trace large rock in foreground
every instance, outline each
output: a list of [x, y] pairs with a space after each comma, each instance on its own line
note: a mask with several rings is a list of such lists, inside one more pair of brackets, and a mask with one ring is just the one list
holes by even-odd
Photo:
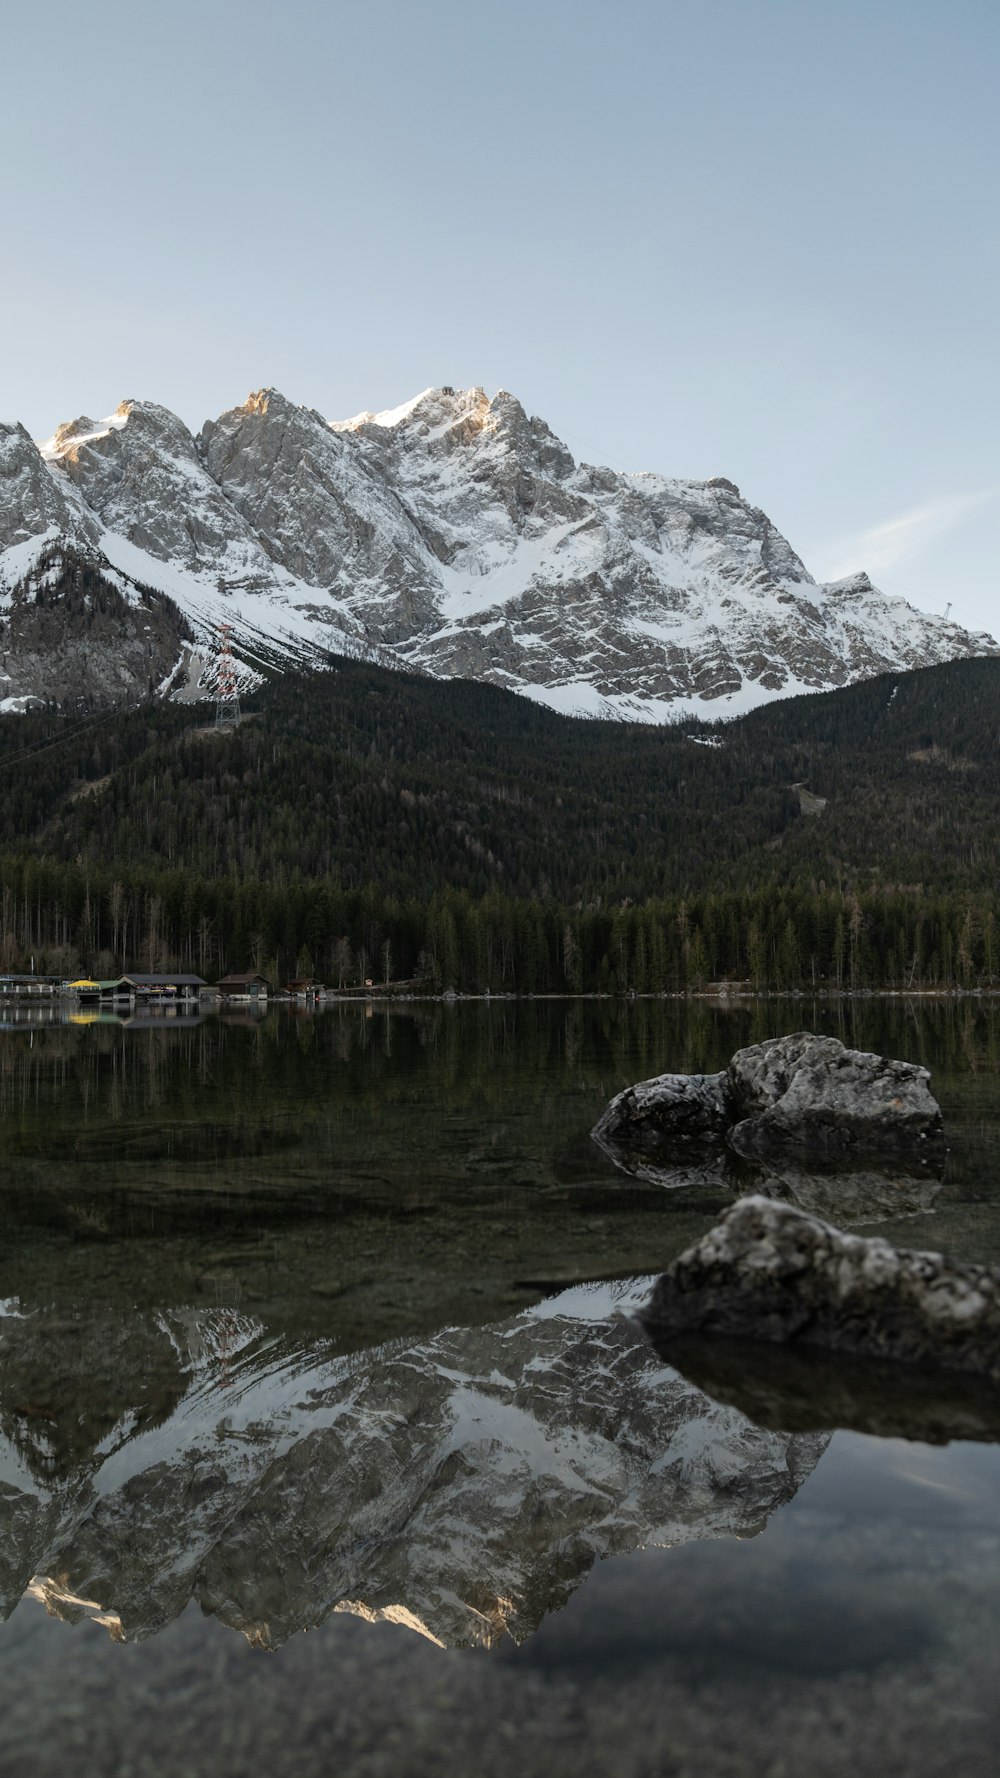
[[659, 1279], [641, 1318], [659, 1343], [666, 1335], [705, 1335], [806, 1345], [929, 1367], [941, 1367], [1000, 1382], [1000, 1269], [953, 1263], [937, 1254], [895, 1248], [883, 1239], [846, 1234], [797, 1209], [759, 1196], [742, 1199]]
[[791, 1145], [836, 1152], [855, 1147], [899, 1149], [942, 1138], [941, 1110], [929, 1090], [930, 1071], [917, 1065], [847, 1048], [836, 1038], [799, 1033], [746, 1048], [734, 1054], [727, 1073], [727, 1090], [736, 1122], [727, 1135], [731, 1147], [748, 1156]]
[[920, 1066], [846, 1048], [837, 1038], [798, 1032], [737, 1051], [725, 1072], [702, 1076], [664, 1075], [626, 1089], [611, 1101], [591, 1134], [609, 1149], [633, 1146], [647, 1150], [680, 1143], [725, 1141], [736, 1153], [751, 1158], [787, 1149], [839, 1155], [868, 1151], [930, 1151], [943, 1146], [941, 1111], [929, 1088], [930, 1073]]

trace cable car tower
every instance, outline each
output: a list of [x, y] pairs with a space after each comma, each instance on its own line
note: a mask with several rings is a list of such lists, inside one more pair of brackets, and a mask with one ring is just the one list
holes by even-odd
[[218, 648], [216, 686], [216, 711], [215, 722], [216, 728], [235, 727], [242, 721], [235, 666], [231, 644], [232, 625], [227, 621], [220, 621], [217, 627], [218, 635]]

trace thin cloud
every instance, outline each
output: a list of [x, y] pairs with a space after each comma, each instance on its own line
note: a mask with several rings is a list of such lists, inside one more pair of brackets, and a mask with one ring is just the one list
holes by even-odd
[[869, 529], [838, 545], [830, 578], [838, 579], [863, 568], [876, 579], [957, 526], [972, 512], [1000, 497], [1000, 485], [988, 488], [938, 497]]

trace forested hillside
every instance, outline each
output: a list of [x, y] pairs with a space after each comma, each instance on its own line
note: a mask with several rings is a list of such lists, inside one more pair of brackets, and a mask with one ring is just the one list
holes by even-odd
[[725, 976], [782, 986], [977, 981], [992, 976], [1000, 838], [1000, 662], [986, 658], [937, 667], [773, 705], [732, 724], [666, 727], [571, 721], [485, 684], [430, 681], [354, 662], [264, 688], [235, 732], [214, 730], [205, 708], [150, 704], [119, 715], [0, 719], [0, 821], [3, 837], [0, 961], [8, 967], [32, 953], [58, 967], [175, 959], [208, 974], [254, 961], [287, 975], [300, 962], [336, 981], [373, 973], [474, 990], [677, 989]]

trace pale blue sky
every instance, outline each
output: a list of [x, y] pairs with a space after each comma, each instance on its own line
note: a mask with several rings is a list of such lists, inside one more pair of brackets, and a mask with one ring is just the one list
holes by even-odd
[[284, 2], [49, 0], [5, 10], [1, 181], [4, 252], [0, 412], [45, 437], [62, 418], [109, 412], [124, 395], [160, 399], [194, 427], [267, 382], [334, 418], [396, 404], [432, 382], [509, 388], [587, 460], [678, 475], [726, 474], [771, 515], [818, 577], [866, 565], [886, 588], [1000, 632], [997, 316], [1000, 312], [997, 90], [1000, 14], [996, 0], [742, 0], [618, 0]]

